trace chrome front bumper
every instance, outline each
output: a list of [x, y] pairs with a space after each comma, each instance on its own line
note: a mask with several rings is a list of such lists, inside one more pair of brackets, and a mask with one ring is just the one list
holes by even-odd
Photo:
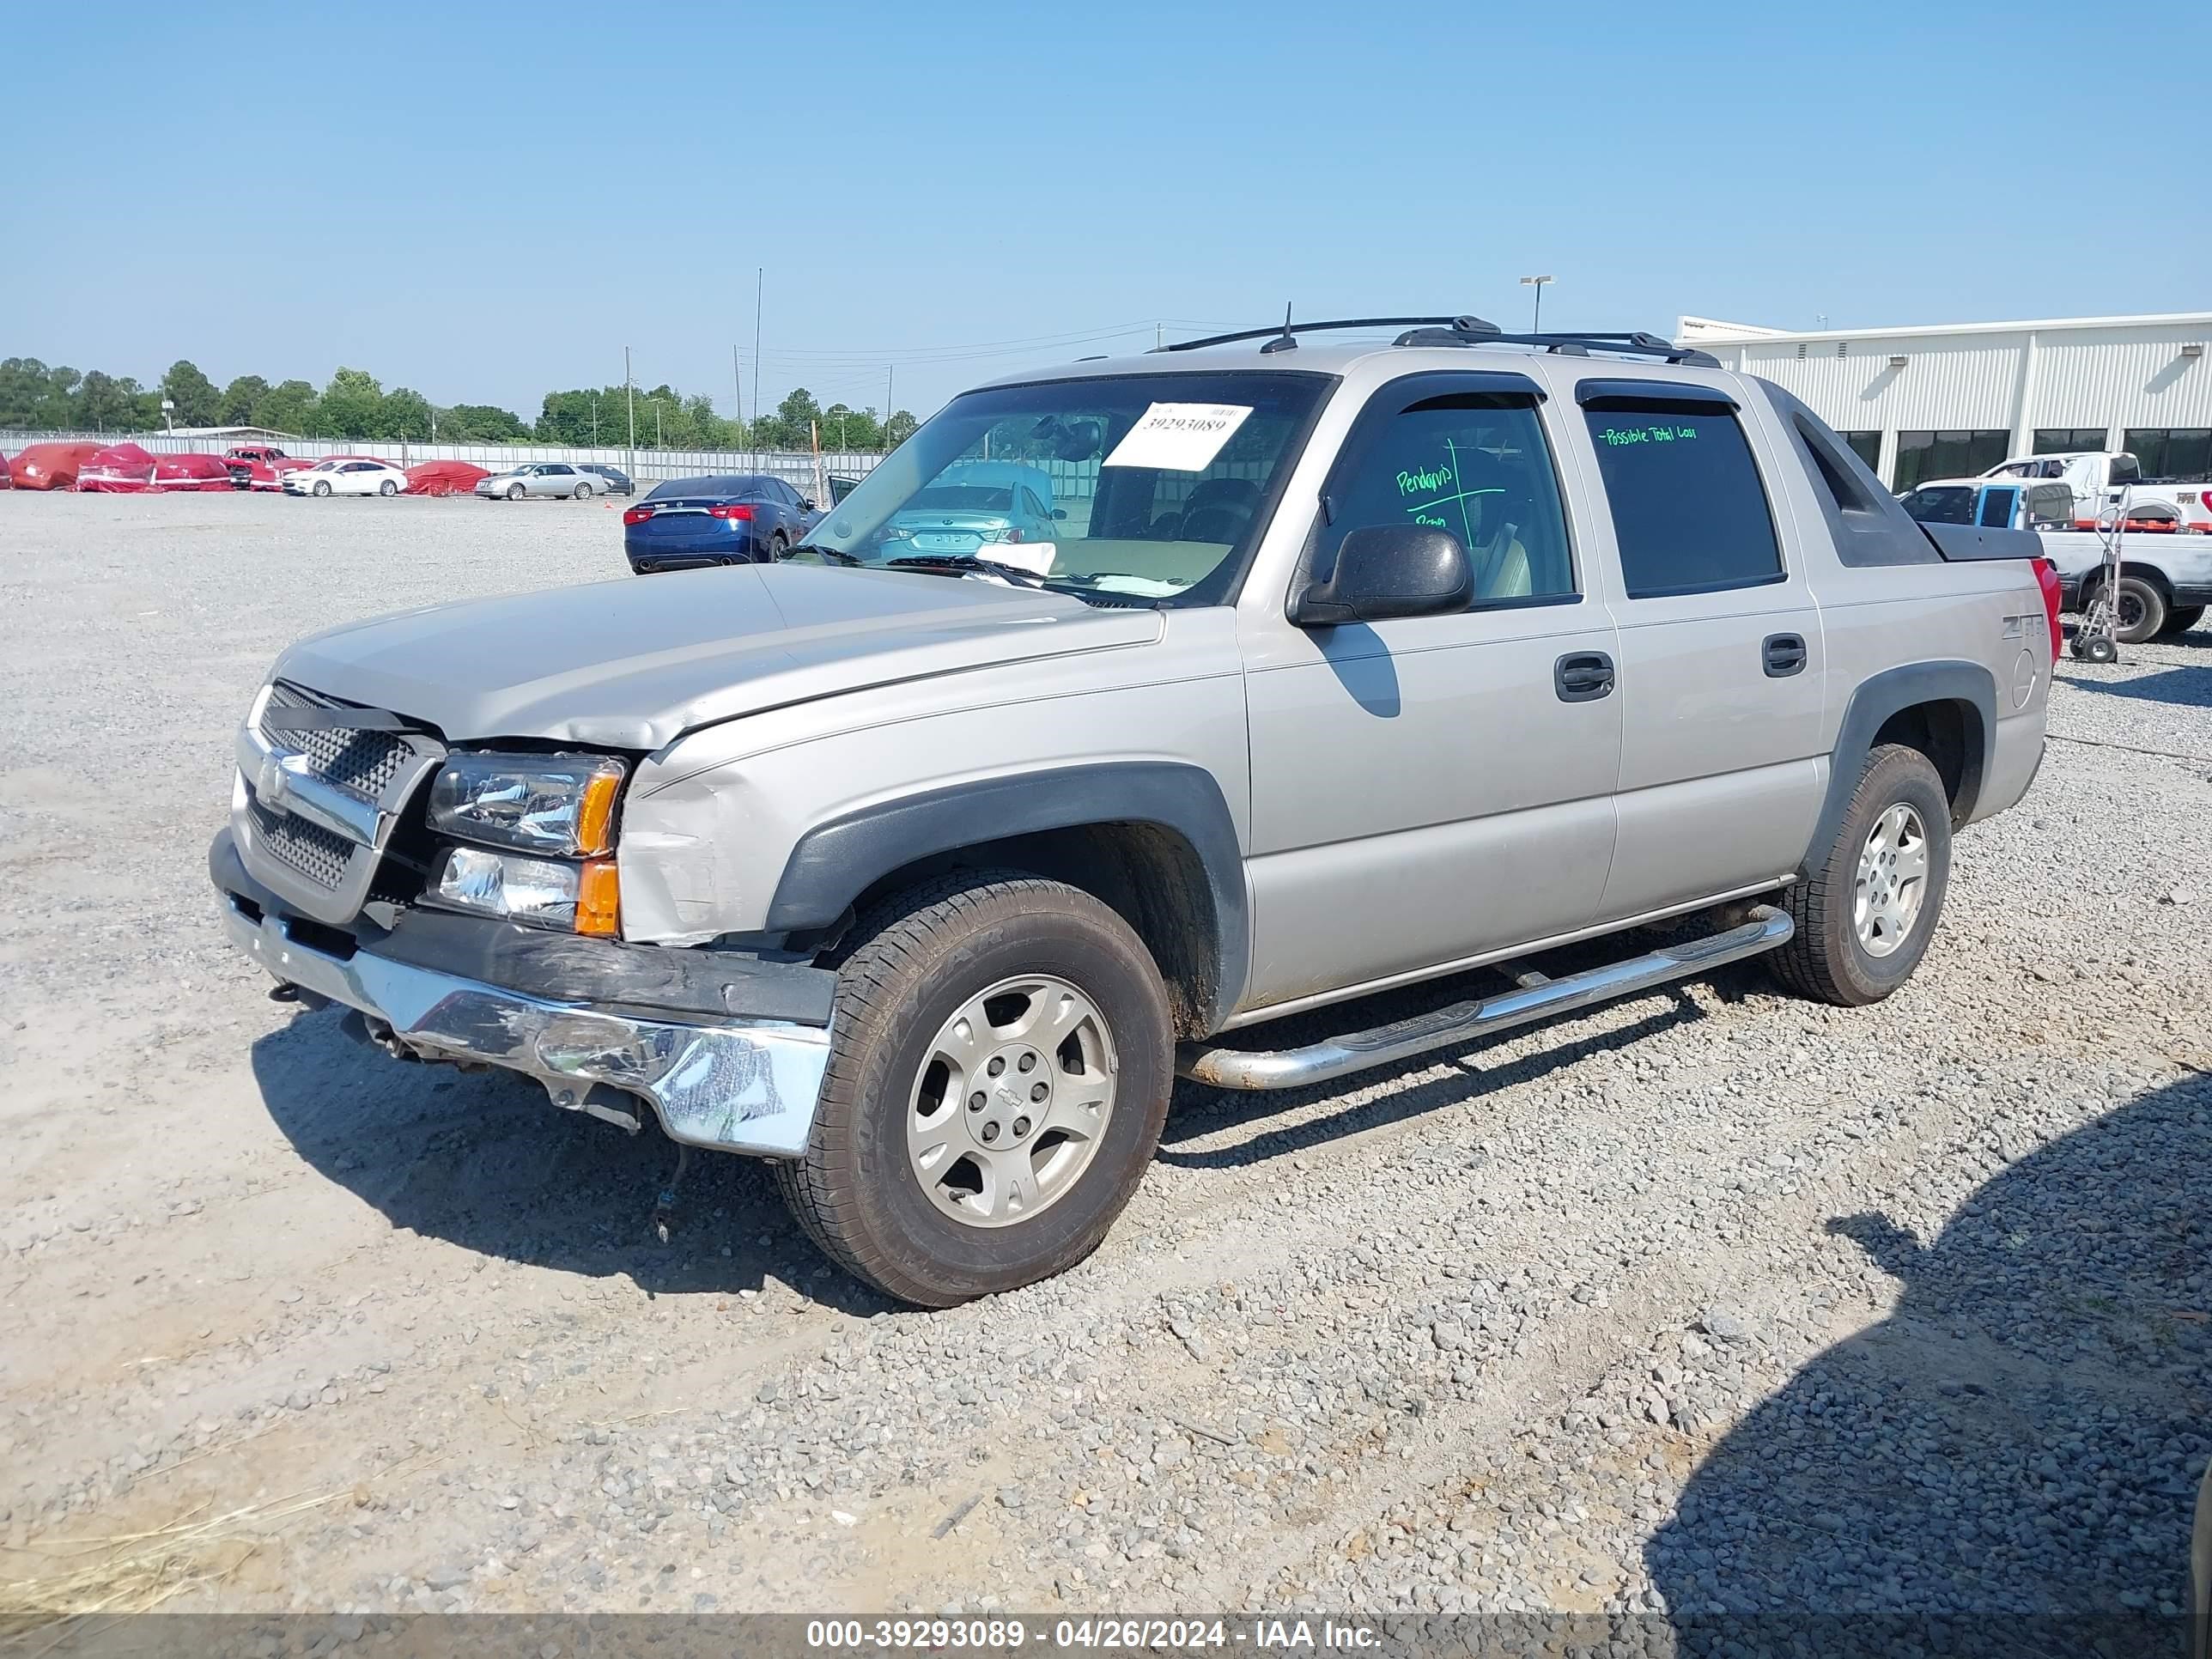
[[602, 1085], [649, 1103], [671, 1139], [703, 1147], [777, 1158], [800, 1157], [805, 1149], [830, 1052], [827, 1028], [773, 1021], [690, 1024], [608, 1012], [589, 1006], [554, 1002], [379, 957], [364, 948], [343, 958], [296, 939], [286, 919], [271, 911], [255, 917], [235, 895], [222, 891], [217, 900], [229, 938], [274, 977], [386, 1023], [398, 1043], [427, 1058], [481, 1062], [521, 1073], [543, 1084], [557, 1106], [589, 1111], [593, 1087]]

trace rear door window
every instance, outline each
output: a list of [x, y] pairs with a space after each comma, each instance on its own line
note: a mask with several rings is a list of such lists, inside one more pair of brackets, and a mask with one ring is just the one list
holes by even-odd
[[1777, 533], [1759, 470], [1733, 408], [1708, 401], [1672, 403], [1656, 390], [1648, 401], [1608, 398], [1583, 410], [1612, 514], [1627, 594], [1632, 599], [1717, 591], [1781, 581], [1784, 576]]

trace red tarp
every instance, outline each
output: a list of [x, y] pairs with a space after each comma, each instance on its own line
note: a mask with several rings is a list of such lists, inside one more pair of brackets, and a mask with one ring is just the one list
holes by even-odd
[[99, 450], [82, 464], [76, 485], [80, 492], [131, 493], [150, 489], [156, 464], [155, 457], [135, 443], [125, 442]]
[[428, 496], [439, 496], [472, 494], [476, 483], [491, 475], [484, 469], [459, 460], [432, 460], [407, 468], [408, 493]]
[[0, 453], [0, 489], [12, 488], [12, 474], [6, 457], [3, 453]]
[[232, 488], [228, 467], [223, 458], [206, 453], [184, 453], [160, 457], [153, 474], [153, 488], [159, 491], [201, 490], [228, 492]]
[[92, 443], [53, 442], [29, 445], [15, 457], [10, 465], [15, 488], [46, 490], [73, 489], [83, 464], [100, 451], [100, 446]]

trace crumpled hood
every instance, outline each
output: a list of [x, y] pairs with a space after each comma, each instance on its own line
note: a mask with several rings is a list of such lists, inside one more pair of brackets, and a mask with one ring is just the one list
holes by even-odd
[[453, 743], [520, 737], [649, 751], [700, 726], [839, 692], [1068, 653], [1148, 644], [1162, 636], [1164, 620], [1155, 610], [1097, 610], [1070, 596], [984, 580], [787, 564], [729, 567], [641, 577], [424, 609], [340, 628], [297, 642], [279, 658], [276, 675], [348, 701], [398, 712], [431, 725]]

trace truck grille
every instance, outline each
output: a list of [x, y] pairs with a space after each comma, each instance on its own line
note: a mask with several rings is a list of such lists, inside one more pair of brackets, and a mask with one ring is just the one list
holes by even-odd
[[334, 893], [344, 879], [355, 846], [344, 837], [292, 815], [270, 811], [256, 799], [247, 803], [253, 830], [253, 846], [319, 888]]
[[[239, 734], [240, 769], [233, 831], [247, 871], [298, 913], [318, 921], [342, 925], [360, 913], [384, 866], [387, 842], [416, 792], [446, 756], [437, 734], [412, 726], [396, 731], [375, 729], [391, 717], [292, 683], [273, 682], [258, 726]], [[272, 719], [270, 710], [328, 710], [340, 723], [323, 728], [288, 730]], [[365, 724], [356, 727], [344, 723], [357, 714]]]
[[[318, 775], [368, 802], [378, 802], [413, 752], [404, 740], [392, 732], [331, 728], [301, 731], [271, 730], [264, 716], [262, 733], [276, 748], [308, 756]], [[282, 681], [271, 687], [268, 707], [337, 708], [348, 706], [313, 695]]]

